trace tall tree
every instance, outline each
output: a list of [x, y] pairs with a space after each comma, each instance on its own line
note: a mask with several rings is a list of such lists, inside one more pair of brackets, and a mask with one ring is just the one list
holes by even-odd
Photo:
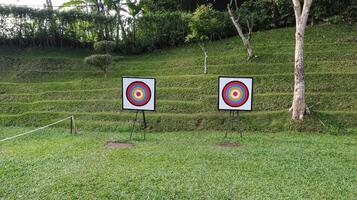
[[305, 95], [304, 72], [304, 35], [309, 13], [310, 8], [313, 0], [304, 0], [303, 8], [301, 5], [300, 0], [292, 0], [294, 5], [294, 10], [296, 22], [296, 29], [295, 38], [296, 42], [295, 47], [295, 55], [294, 78], [294, 94], [292, 106], [290, 110], [292, 113], [292, 120], [303, 120], [305, 114], [309, 114], [309, 110], [306, 104], [305, 99]]
[[[117, 22], [116, 23], [117, 27], [116, 28], [116, 44], [117, 48], [119, 44], [120, 34], [122, 39], [126, 38], [126, 34], [125, 27], [124, 25], [122, 12], [128, 13], [128, 12], [124, 7], [124, 3], [123, 5], [122, 0], [107, 0], [109, 3], [111, 8], [115, 8], [114, 9], [116, 13], [116, 18]], [[121, 30], [121, 34], [119, 33]]]
[[204, 74], [207, 74], [208, 71], [207, 66], [208, 51], [206, 45], [212, 38], [212, 33], [216, 30], [218, 29], [219, 25], [217, 14], [217, 13], [213, 8], [211, 4], [207, 5], [209, 6], [203, 5], [199, 6], [193, 14], [189, 22], [189, 25], [191, 32], [186, 38], [187, 43], [188, 42], [193, 41], [197, 41], [199, 44], [204, 54]]
[[136, 0], [127, 0], [126, 3], [126, 4], [128, 8], [128, 12], [131, 16], [133, 21], [132, 25], [133, 39], [134, 40], [136, 40], [136, 27], [137, 17], [142, 10], [140, 2]]
[[[236, 18], [233, 13], [231, 9], [232, 3], [233, 5], [233, 0], [231, 0], [230, 4], [227, 4], [227, 6], [228, 12], [232, 22], [236, 29], [240, 37], [241, 38], [245, 48], [246, 48], [248, 54], [248, 58], [246, 59], [250, 60], [255, 57], [254, 53], [253, 48], [250, 41], [251, 39], [252, 30], [253, 26], [253, 19], [251, 18], [250, 22], [247, 17], [247, 20], [246, 20], [248, 32], [247, 36], [244, 35], [242, 28], [239, 21], [240, 19], [240, 18], [239, 14], [237, 18]], [[238, 5], [237, 1], [235, 1], [235, 6], [237, 12], [238, 10]]]

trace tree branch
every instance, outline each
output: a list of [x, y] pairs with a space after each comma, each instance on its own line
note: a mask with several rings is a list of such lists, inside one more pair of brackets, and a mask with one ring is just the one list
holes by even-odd
[[297, 25], [300, 25], [301, 11], [301, 7], [300, 0], [292, 0], [294, 5], [294, 9], [296, 22]]
[[228, 12], [233, 23], [237, 30], [240, 37], [245, 39], [245, 37], [243, 33], [238, 20], [239, 20], [239, 18], [237, 19], [236, 20], [230, 8], [229, 3], [227, 6]]
[[248, 33], [248, 38], [246, 39], [250, 40], [251, 38], [253, 27], [254, 25], [253, 18], [251, 15], [251, 21], [250, 23], [248, 19], [246, 20], [247, 26], [249, 32]]
[[309, 14], [309, 12], [312, 2], [312, 0], [304, 0], [303, 10], [300, 19], [301, 17], [300, 21], [301, 19], [301, 25], [305, 27], [306, 26]]

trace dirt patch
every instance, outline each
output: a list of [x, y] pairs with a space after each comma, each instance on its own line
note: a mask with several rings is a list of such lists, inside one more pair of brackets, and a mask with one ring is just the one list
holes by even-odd
[[220, 147], [235, 148], [241, 146], [239, 143], [228, 142], [224, 142], [217, 145]]
[[131, 148], [135, 145], [129, 143], [114, 141], [108, 141], [106, 145], [107, 145], [108, 148]]

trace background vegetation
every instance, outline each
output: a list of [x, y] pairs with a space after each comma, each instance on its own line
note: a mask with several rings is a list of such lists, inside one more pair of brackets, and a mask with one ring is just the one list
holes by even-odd
[[[94, 42], [103, 40], [116, 41], [116, 51], [126, 54], [148, 52], [158, 49], [177, 46], [184, 43], [185, 38], [189, 31], [188, 25], [191, 14], [199, 4], [207, 3], [206, 1], [156, 0], [143, 0], [138, 3], [129, 1], [113, 0], [104, 1], [88, 0], [85, 5], [80, 1], [71, 1], [64, 6], [75, 6], [70, 10], [35, 9], [23, 7], [0, 7], [0, 44], [25, 47], [91, 47]], [[237, 2], [240, 6], [239, 11], [241, 18], [245, 24], [245, 17], [250, 16], [254, 17], [254, 30], [257, 31], [294, 25], [294, 14], [291, 1], [271, 0], [242, 0]], [[309, 25], [316, 24], [321, 22], [336, 23], [346, 22], [351, 23], [356, 22], [357, 6], [354, 0], [333, 1], [327, 0], [317, 0], [313, 3]], [[214, 39], [222, 39], [236, 34], [226, 12], [226, 6], [229, 1], [211, 1], [220, 20], [220, 27], [209, 36]]]

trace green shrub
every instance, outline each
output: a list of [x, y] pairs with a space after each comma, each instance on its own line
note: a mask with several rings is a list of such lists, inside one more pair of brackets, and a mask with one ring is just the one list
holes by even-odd
[[96, 67], [103, 71], [105, 78], [107, 77], [108, 67], [112, 62], [112, 56], [108, 54], [95, 54], [90, 56], [89, 56], [84, 59], [84, 62], [88, 65]]

